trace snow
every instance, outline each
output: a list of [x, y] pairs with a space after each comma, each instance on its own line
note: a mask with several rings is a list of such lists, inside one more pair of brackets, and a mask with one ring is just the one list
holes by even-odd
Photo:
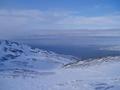
[[[26, 55], [22, 55], [14, 59], [10, 59], [6, 61], [2, 62], [4, 65], [1, 64], [0, 67], [0, 90], [120, 90], [120, 69], [119, 71], [120, 65], [120, 56], [111, 57], [107, 57], [99, 58], [93, 60], [79, 61], [71, 63], [71, 62], [68, 61], [72, 58], [63, 57], [57, 54], [53, 53], [45, 52], [38, 49], [34, 51], [38, 51], [37, 54], [30, 53], [28, 49]], [[31, 67], [25, 65], [24, 67], [23, 61], [30, 63], [28, 64], [33, 66]], [[31, 58], [33, 58], [33, 55], [35, 59], [36, 58], [35, 62], [34, 59], [32, 62]], [[30, 60], [26, 60], [29, 56]], [[16, 63], [15, 61], [20, 61]], [[62, 64], [61, 66], [61, 63], [64, 63], [64, 65]], [[53, 64], [55, 65], [51, 65], [51, 63]], [[59, 66], [60, 68], [56, 67]], [[1, 57], [3, 56], [2, 54]], [[72, 59], [74, 61], [73, 58]], [[67, 64], [66, 62], [67, 60]], [[52, 66], [52, 70], [51, 68]]]
[[109, 47], [100, 48], [100, 50], [104, 50], [111, 51], [120, 51], [120, 46], [107, 46]]
[[48, 52], [43, 50], [37, 49], [33, 49], [30, 47], [26, 45], [20, 43], [8, 41], [7, 40], [3, 41], [5, 40], [1, 41], [0, 48], [0, 53], [1, 51], [0, 58], [0, 69], [7, 69], [5, 70], [10, 69], [24, 69], [45, 70], [54, 69], [59, 68], [64, 65], [74, 61], [75, 62], [77, 61], [73, 58], [75, 57], [68, 57], [67, 59], [67, 56], [62, 56], [53, 52]]

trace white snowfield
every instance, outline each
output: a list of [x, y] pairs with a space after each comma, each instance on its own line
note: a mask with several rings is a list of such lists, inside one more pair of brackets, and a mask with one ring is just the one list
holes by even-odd
[[120, 56], [112, 57], [107, 57], [84, 61], [75, 61], [77, 60], [73, 58], [75, 57], [69, 56], [67, 59], [67, 56], [59, 55], [52, 52], [49, 52], [37, 49], [32, 49], [29, 47], [25, 45], [14, 42], [6, 41], [1, 41], [0, 46], [0, 90], [120, 90]]

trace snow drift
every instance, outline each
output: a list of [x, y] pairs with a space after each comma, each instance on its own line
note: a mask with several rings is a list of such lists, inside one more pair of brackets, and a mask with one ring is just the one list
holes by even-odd
[[33, 49], [26, 45], [14, 42], [6, 41], [1, 41], [0, 44], [0, 53], [1, 51], [0, 58], [0, 90], [120, 90], [120, 69], [119, 71], [120, 65], [120, 56], [112, 57], [106, 57], [95, 59], [91, 59], [83, 61], [76, 61], [76, 59], [72, 57], [68, 57], [63, 55], [56, 54], [52, 52], [48, 52], [43, 50], [37, 49]]

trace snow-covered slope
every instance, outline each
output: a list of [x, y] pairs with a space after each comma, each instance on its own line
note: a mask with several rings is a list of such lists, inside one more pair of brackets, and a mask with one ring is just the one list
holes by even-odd
[[[120, 56], [112, 57], [106, 57], [95, 59], [94, 60], [90, 59], [85, 61], [80, 61], [74, 62], [73, 58], [67, 58], [52, 52], [47, 52], [42, 50], [36, 49], [32, 49], [26, 45], [14, 43], [15, 42], [2, 41], [0, 48], [1, 53], [0, 58], [1, 58], [0, 65], [0, 90], [120, 90]], [[45, 70], [49, 71], [44, 73], [39, 71], [47, 71]], [[55, 69], [54, 73], [51, 71]], [[28, 62], [25, 65], [24, 62]], [[9, 57], [8, 53], [11, 56]], [[63, 68], [58, 68], [58, 67], [62, 67]], [[35, 76], [33, 76], [34, 73]], [[4, 48], [6, 47], [7, 49]], [[32, 72], [32, 76], [31, 75]]]
[[[120, 57], [109, 57], [107, 58], [95, 59], [95, 60], [87, 62], [86, 61], [81, 63], [79, 62], [73, 65], [69, 65], [69, 67], [56, 70], [55, 74], [45, 75], [44, 74], [40, 75], [36, 75], [35, 77], [17, 76], [13, 75], [9, 76], [4, 76], [0, 75], [0, 90], [120, 90]], [[84, 65], [81, 64], [83, 63]], [[74, 65], [74, 69], [73, 67]]]
[[66, 64], [76, 61], [73, 56], [67, 56], [69, 57], [61, 55], [51, 52], [49, 52], [42, 50], [35, 48], [37, 49], [32, 49], [32, 48], [28, 46], [17, 42], [13, 42], [6, 40], [1, 40], [0, 43], [0, 70], [5, 72], [5, 71], [7, 72], [12, 71], [19, 72], [17, 71], [21, 72], [25, 72], [23, 71], [28, 72], [26, 71], [30, 72], [30, 70], [33, 71], [44, 71], [53, 70], [59, 68], [60, 68]]

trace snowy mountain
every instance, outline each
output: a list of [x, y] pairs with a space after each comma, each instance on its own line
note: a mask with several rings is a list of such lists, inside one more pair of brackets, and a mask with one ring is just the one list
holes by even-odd
[[98, 65], [99, 66], [105, 63], [109, 63], [120, 62], [120, 56], [114, 56], [116, 57], [107, 56], [109, 57], [105, 57], [93, 59], [90, 59], [92, 58], [82, 61], [81, 60], [77, 62], [71, 63], [65, 65], [65, 68], [84, 68], [92, 66], [94, 66]]
[[62, 55], [56, 54], [52, 52], [48, 52], [43, 50], [37, 49], [33, 49], [30, 47], [26, 45], [15, 42], [4, 40], [5, 41], [0, 41], [0, 90], [120, 90], [120, 56], [110, 57], [106, 57], [94, 59], [91, 59], [83, 61], [77, 61], [73, 57]]
[[21, 72], [26, 71], [26, 72], [32, 70], [32, 72], [35, 71], [43, 71], [54, 70], [54, 69], [63, 67], [64, 65], [72, 62], [74, 62], [77, 60], [74, 57], [70, 56], [60, 55], [55, 53], [42, 50], [35, 48], [36, 49], [32, 49], [30, 46], [16, 42], [12, 42], [7, 40], [1, 40], [0, 43], [0, 70], [5, 72], [6, 70], [6, 72], [11, 71]]

